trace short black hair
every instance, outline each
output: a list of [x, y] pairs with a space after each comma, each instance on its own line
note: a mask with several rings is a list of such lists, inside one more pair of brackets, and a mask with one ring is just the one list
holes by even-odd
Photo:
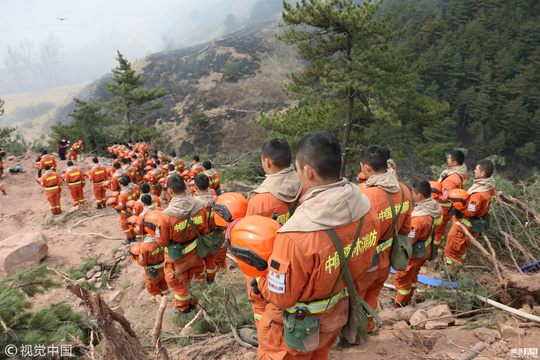
[[44, 170], [50, 170], [51, 168], [51, 167], [47, 165], [47, 166], [44, 167]]
[[141, 196], [140, 200], [143, 204], [148, 205], [148, 206], [152, 204], [152, 197], [150, 195], [146, 194], [145, 194]]
[[184, 192], [185, 192], [186, 186], [183, 178], [178, 175], [174, 175], [170, 176], [167, 182], [167, 188], [172, 190], [171, 191], [175, 194], [180, 194]]
[[421, 195], [426, 199], [431, 197], [431, 187], [430, 183], [426, 180], [417, 180], [413, 183], [412, 187], [415, 191]]
[[274, 137], [265, 141], [262, 147], [262, 156], [270, 159], [275, 166], [281, 169], [287, 168], [291, 163], [291, 150], [289, 145], [286, 140], [281, 138]]
[[157, 159], [158, 159], [157, 153], [156, 155], [155, 153], [152, 157], [152, 158]]
[[176, 157], [176, 152], [175, 151], [171, 151], [170, 154], [171, 157]]
[[144, 183], [140, 185], [140, 189], [141, 193], [144, 193], [145, 194], [150, 192], [151, 190], [150, 186], [149, 184], [145, 182], [146, 183]]
[[314, 132], [301, 139], [297, 146], [297, 151], [296, 158], [300, 167], [307, 165], [311, 166], [320, 177], [326, 180], [338, 181], [340, 178], [340, 173], [342, 165], [342, 160], [340, 143], [334, 135], [324, 132]]
[[198, 162], [200, 161], [200, 159], [198, 155], [194, 155], [192, 158], [192, 160], [194, 160]]
[[93, 157], [92, 161], [94, 162], [92, 163], [99, 163], [99, 159], [97, 157]]
[[42, 155], [47, 154], [47, 150], [46, 149], [42, 149], [41, 152]]
[[128, 163], [128, 159], [127, 158], [123, 158], [120, 160], [123, 164], [127, 164]]
[[120, 169], [121, 167], [120, 163], [116, 162], [114, 162], [113, 167], [116, 169]]
[[170, 171], [174, 171], [174, 165], [172, 164], [168, 164], [168, 170]]
[[478, 162], [480, 169], [486, 173], [486, 178], [488, 178], [492, 176], [494, 169], [494, 165], [492, 161], [488, 159], [483, 159]]
[[112, 159], [117, 159], [118, 156], [117, 155], [113, 153], [112, 155]]
[[71, 160], [67, 162], [67, 166], [73, 166], [73, 162]]
[[371, 145], [364, 149], [361, 155], [360, 161], [364, 164], [369, 165], [375, 172], [379, 172], [384, 170], [388, 168], [387, 161], [389, 157], [389, 153], [387, 149], [378, 145]]
[[157, 165], [160, 165], [161, 164], [160, 160], [156, 159], [154, 163]]
[[458, 149], [455, 149], [450, 152], [450, 157], [451, 157], [453, 161], [455, 161], [460, 165], [462, 165], [464, 161], [465, 157], [465, 155], [462, 150]]
[[202, 162], [203, 169], [204, 168], [208, 170], [211, 169], [212, 165], [210, 161], [206, 160]]
[[195, 186], [201, 190], [204, 191], [208, 189], [209, 185], [209, 181], [208, 177], [204, 174], [200, 174], [196, 176], [194, 180]]
[[129, 176], [127, 175], [123, 175], [119, 180], [119, 182], [120, 184], [125, 186], [129, 184], [131, 180]]
[[157, 165], [155, 162], [151, 164], [151, 167], [154, 169], [158, 168], [157, 167]]

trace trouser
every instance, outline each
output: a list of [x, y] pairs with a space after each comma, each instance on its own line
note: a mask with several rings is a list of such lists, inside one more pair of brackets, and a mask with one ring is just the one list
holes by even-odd
[[52, 214], [59, 214], [63, 211], [61, 211], [60, 198], [61, 193], [59, 189], [55, 189], [53, 190], [46, 190], [46, 195], [48, 202], [49, 200], [50, 207]]
[[80, 184], [70, 185], [69, 186], [70, 193], [73, 201], [73, 206], [84, 205], [85, 201], [84, 197], [83, 186], [81, 182]]
[[[382, 288], [390, 273], [390, 265], [364, 274], [358, 279], [355, 282], [355, 286], [358, 293], [375, 311], [378, 305], [377, 298]], [[368, 314], [369, 323], [368, 328], [368, 332], [371, 333], [375, 326], [375, 322], [372, 316]]]
[[207, 280], [213, 280], [215, 277], [218, 268], [215, 261], [216, 255], [209, 253], [208, 254], [204, 259], [205, 265], [205, 275]]
[[419, 259], [412, 257], [409, 260], [407, 268], [405, 271], [396, 271], [394, 278], [394, 284], [397, 290], [397, 294], [395, 299], [395, 303], [396, 307], [404, 307], [409, 302], [413, 295], [417, 287], [418, 279], [418, 275], [421, 267], [427, 260], [428, 256]]
[[[467, 237], [457, 225], [455, 220], [448, 234], [448, 236], [444, 254], [446, 266], [451, 274], [457, 274], [457, 273], [466, 259], [466, 253], [470, 243], [469, 239]], [[475, 239], [479, 233], [475, 232], [470, 232], [471, 228], [462, 223]]]
[[4, 172], [4, 170], [3, 166], [1, 167], [0, 168], [0, 177], [2, 177]]
[[67, 157], [69, 160], [73, 160], [76, 161], [78, 157], [77, 156], [77, 152], [73, 150], [68, 152]]
[[37, 176], [39, 179], [42, 175], [42, 169], [38, 169], [38, 173]]
[[0, 183], [0, 191], [4, 191], [5, 190], [4, 186]]
[[286, 346], [284, 336], [284, 328], [282, 322], [272, 321], [269, 316], [263, 314], [259, 324], [258, 335], [258, 340], [259, 344], [258, 351], [258, 359], [278, 360], [285, 359], [317, 359], [324, 360], [328, 359], [329, 353], [331, 348], [336, 341], [341, 331], [342, 327], [330, 332], [319, 332], [319, 348], [309, 352], [298, 352]]
[[226, 246], [222, 246], [218, 251], [215, 256], [215, 264], [217, 265], [218, 269], [227, 269], [226, 258], [227, 251], [227, 247]]
[[119, 212], [120, 222], [120, 226], [125, 235], [128, 239], [132, 239], [136, 237], [136, 235], [134, 231], [128, 227], [127, 223], [126, 223], [128, 218], [127, 214], [124, 212]]
[[94, 183], [93, 185], [93, 189], [96, 200], [97, 205], [99, 206], [101, 205], [106, 206], [106, 191], [107, 189], [102, 187], [103, 182], [99, 182], [101, 183]]
[[174, 307], [180, 311], [185, 311], [189, 309], [190, 305], [196, 305], [196, 300], [192, 298], [189, 292], [191, 280], [199, 281], [204, 278], [204, 262], [194, 254], [195, 256], [180, 260], [173, 263], [168, 260], [167, 259], [164, 267], [165, 277], [166, 281], [175, 294]]
[[165, 279], [164, 267], [158, 269], [158, 273], [159, 273], [158, 277], [154, 279], [150, 279], [148, 275], [148, 271], [145, 267], [145, 282], [146, 288], [149, 293], [154, 300], [156, 296], [160, 295], [164, 296], [168, 294], [169, 290], [168, 285]]
[[254, 278], [246, 275], [247, 291], [248, 297], [252, 304], [252, 308], [254, 315], [255, 324], [258, 331], [260, 320], [265, 310], [266, 306], [266, 302], [263, 297], [259, 293], [259, 295], [253, 293], [251, 283]]
[[60, 160], [65, 160], [66, 158], [66, 154], [64, 153], [58, 153]]
[[442, 243], [442, 242], [447, 230], [447, 225], [450, 220], [452, 216], [450, 212], [451, 207], [443, 206], [441, 206], [441, 207], [443, 211], [443, 216], [441, 224], [437, 227], [436, 227], [434, 239], [434, 243], [436, 246], [437, 250], [439, 249]]

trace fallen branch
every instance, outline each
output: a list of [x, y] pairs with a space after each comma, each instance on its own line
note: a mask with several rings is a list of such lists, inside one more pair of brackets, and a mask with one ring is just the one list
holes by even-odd
[[226, 256], [237, 264], [238, 264], [238, 262], [234, 256], [227, 252]]
[[191, 326], [195, 323], [203, 318], [203, 310], [199, 310], [199, 311], [195, 317], [184, 326], [184, 328], [190, 327]]
[[235, 339], [240, 345], [249, 349], [252, 349], [253, 347], [253, 346], [243, 341], [238, 334], [237, 330], [236, 330], [235, 326], [231, 326], [231, 328], [233, 335]]
[[93, 233], [77, 234], [72, 232], [72, 229], [79, 225], [80, 224], [88, 220], [96, 218], [114, 214], [113, 212], [108, 212], [110, 213], [106, 213], [97, 215], [83, 219], [79, 221], [73, 225], [68, 229], [68, 232], [75, 236], [83, 236], [92, 235], [101, 236], [107, 239], [112, 240], [124, 240], [124, 238], [112, 237], [99, 233]]
[[208, 333], [206, 334], [198, 334], [183, 336], [172, 336], [164, 337], [160, 340], [165, 341], [182, 339], [198, 339], [214, 337], [214, 334], [212, 333]]
[[465, 352], [454, 358], [454, 360], [470, 360], [481, 354], [482, 352], [485, 348], [485, 344], [482, 342], [478, 342], [478, 343], [474, 345], [465, 351]]
[[534, 211], [525, 205], [520, 201], [510, 196], [505, 195], [501, 192], [496, 192], [496, 194], [503, 202], [516, 205], [517, 207], [525, 213], [530, 220], [534, 221], [538, 224], [540, 225], [540, 216]]
[[[493, 259], [496, 259], [496, 254], [488, 238], [484, 233], [483, 235], [484, 239], [486, 242], [491, 252]], [[494, 267], [496, 275], [499, 281], [500, 282], [504, 281], [503, 280], [502, 276], [498, 267], [494, 262]]]
[[528, 320], [535, 321], [540, 323], [540, 316], [533, 315], [513, 308], [492, 300], [484, 297], [480, 295], [475, 295], [477, 299], [495, 307], [508, 312], [515, 315], [519, 316]]
[[447, 315], [441, 317], [435, 318], [426, 319], [418, 322], [417, 324], [421, 324], [422, 323], [431, 321], [435, 321], [448, 318], [458, 318], [458, 317], [474, 313], [486, 311], [490, 311], [491, 308], [480, 308], [482, 309], [477, 309], [457, 314]]
[[152, 335], [152, 342], [155, 348], [156, 359], [160, 358], [163, 360], [168, 360], [169, 358], [167, 350], [163, 344], [161, 338], [161, 331], [163, 320], [164, 315], [167, 305], [168, 300], [166, 296], [163, 296], [161, 301]]
[[53, 268], [47, 267], [47, 269], [52, 271], [56, 273], [57, 275], [61, 277], [67, 281], [71, 283], [77, 283], [76, 281], [59, 272], [59, 271]]

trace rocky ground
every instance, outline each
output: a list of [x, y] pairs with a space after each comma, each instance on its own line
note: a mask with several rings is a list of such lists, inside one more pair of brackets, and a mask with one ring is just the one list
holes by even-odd
[[[3, 162], [6, 170], [11, 166], [22, 165], [26, 173], [14, 175], [7, 173], [0, 180], [6, 189], [7, 196], [0, 195], [0, 242], [11, 236], [19, 234], [42, 233], [47, 240], [48, 252], [43, 262], [63, 275], [69, 269], [79, 266], [83, 258], [98, 256], [98, 263], [104, 265], [95, 271], [91, 278], [98, 279], [106, 272], [108, 266], [116, 265], [122, 271], [98, 290], [111, 307], [123, 313], [142, 340], [143, 344], [147, 344], [159, 305], [149, 301], [144, 285], [144, 277], [142, 268], [127, 258], [127, 247], [121, 244], [123, 239], [116, 213], [110, 209], [96, 211], [91, 186], [85, 186], [86, 205], [76, 209], [71, 207], [71, 199], [66, 185], [62, 192], [62, 216], [52, 216], [42, 188], [36, 184], [37, 172], [34, 165], [35, 154], [30, 153], [18, 158], [10, 157]], [[433, 300], [429, 300], [401, 309], [384, 309], [379, 312], [384, 322], [379, 331], [360, 346], [333, 348], [329, 359], [454, 359], [465, 350], [480, 342], [485, 343], [485, 350], [476, 359], [498, 359], [519, 358], [519, 349], [540, 347], [540, 328], [499, 311], [477, 314], [470, 318], [444, 318], [435, 323], [426, 320], [430, 318], [439, 318], [449, 310]], [[175, 343], [165, 342], [173, 359], [256, 359], [256, 349], [250, 349], [240, 346], [230, 334], [201, 340], [191, 340], [191, 345], [180, 350]], [[80, 301], [62, 286], [34, 298], [34, 311], [45, 305], [63, 300], [73, 305], [77, 311], [86, 311], [80, 305]], [[217, 281], [241, 290], [245, 284], [243, 275], [231, 260], [227, 271], [218, 275]], [[181, 330], [166, 312], [162, 330], [168, 334], [179, 334]], [[90, 169], [90, 158], [83, 155], [76, 164], [85, 171]], [[392, 290], [385, 289], [381, 295], [381, 304], [387, 303], [393, 294]], [[486, 273], [477, 275], [487, 283], [493, 280], [493, 274]], [[60, 175], [67, 168], [66, 164], [58, 160]], [[425, 267], [422, 271], [429, 275], [433, 271]], [[57, 275], [58, 280], [67, 284], [66, 280]], [[83, 219], [82, 224], [69, 229]]]

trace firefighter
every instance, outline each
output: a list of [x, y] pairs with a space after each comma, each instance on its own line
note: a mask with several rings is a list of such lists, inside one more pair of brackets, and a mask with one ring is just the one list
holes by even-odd
[[208, 177], [209, 181], [209, 188], [210, 188], [216, 191], [217, 195], [221, 195], [221, 188], [220, 177], [219, 172], [212, 168], [212, 165], [210, 161], [207, 160], [202, 162], [203, 169], [203, 173]]
[[6, 156], [6, 152], [1, 148], [0, 149], [0, 177], [4, 176], [3, 175], [4, 169], [2, 157]]
[[136, 241], [136, 235], [134, 231], [127, 226], [127, 218], [132, 215], [127, 210], [127, 202], [138, 198], [140, 193], [139, 186], [131, 182], [129, 175], [124, 175], [120, 178], [119, 182], [121, 186], [120, 193], [118, 197], [118, 201], [116, 209], [118, 211], [120, 219], [120, 226], [126, 237], [126, 239], [122, 244], [129, 244]]
[[[483, 159], [478, 162], [474, 172], [475, 177], [473, 185], [467, 190], [468, 198], [467, 205], [462, 208], [457, 206], [458, 202], [452, 199], [452, 193], [449, 194], [448, 199], [453, 201], [453, 206], [450, 211], [453, 216], [453, 223], [448, 235], [447, 243], [444, 253], [444, 259], [450, 274], [456, 275], [466, 258], [466, 254], [470, 241], [463, 231], [457, 226], [456, 221], [459, 221], [470, 233], [475, 238], [485, 230], [485, 221], [484, 217], [488, 214], [489, 205], [495, 192], [495, 180], [492, 176], [494, 169], [493, 163], [487, 159]], [[467, 196], [461, 196], [462, 199]]]
[[[411, 215], [411, 230], [407, 237], [412, 238], [412, 245], [425, 248], [425, 255], [421, 257], [412, 256], [409, 260], [406, 271], [396, 271], [394, 278], [394, 285], [396, 286], [397, 292], [394, 305], [397, 307], [404, 307], [412, 297], [417, 286], [418, 276], [421, 267], [431, 256], [431, 243], [433, 240], [436, 229], [442, 222], [442, 210], [440, 204], [431, 196], [431, 185], [427, 180], [413, 182], [412, 191], [412, 196], [416, 203]], [[421, 256], [424, 252], [419, 251]]]
[[73, 206], [84, 205], [85, 201], [83, 188], [84, 190], [85, 181], [84, 176], [81, 169], [74, 166], [72, 161], [70, 159], [67, 163], [68, 168], [63, 176], [63, 181], [68, 183], [69, 188], [70, 192], [73, 202]]
[[153, 206], [154, 205], [159, 208], [162, 208], [162, 204], [160, 198], [156, 196], [151, 193], [151, 188], [149, 184], [148, 183], [144, 183], [140, 185], [141, 198], [144, 195], [149, 195], [151, 198]]
[[38, 168], [38, 177], [41, 177], [42, 171], [44, 170], [46, 166], [49, 166], [51, 171], [55, 172], [56, 170], [56, 166], [57, 166], [55, 158], [50, 154], [48, 154], [47, 150], [42, 150], [38, 156], [38, 157], [36, 165]]
[[[368, 197], [372, 207], [375, 211], [380, 224], [380, 231], [377, 241], [376, 253], [369, 269], [363, 276], [355, 281], [355, 286], [359, 294], [373, 309], [377, 309], [377, 298], [390, 272], [390, 254], [395, 233], [394, 226], [400, 234], [407, 236], [410, 232], [411, 222], [412, 200], [409, 189], [403, 184], [399, 183], [392, 168], [388, 168], [387, 161], [389, 157], [389, 151], [381, 146], [371, 145], [364, 150], [361, 156], [361, 163], [362, 171], [368, 180], [363, 184], [363, 193]], [[372, 333], [376, 323], [370, 315], [369, 320], [368, 333]], [[391, 207], [393, 205], [397, 219], [394, 219]]]
[[[185, 313], [190, 312], [195, 308], [196, 302], [189, 293], [190, 280], [199, 281], [204, 278], [204, 261], [196, 255], [197, 234], [207, 234], [208, 226], [206, 210], [202, 202], [187, 197], [185, 193], [185, 182], [179, 175], [172, 175], [167, 182], [167, 190], [172, 198], [168, 208], [161, 213], [156, 232], [156, 242], [165, 249], [165, 263], [164, 270], [166, 280], [175, 295], [174, 305], [177, 310]], [[192, 228], [196, 226], [197, 232]]]
[[[269, 271], [253, 284], [253, 291], [261, 294], [268, 303], [259, 323], [258, 332], [259, 345], [258, 352], [259, 359], [308, 358], [326, 359], [330, 350], [348, 319], [348, 298], [343, 280], [338, 284], [336, 292], [332, 293], [340, 272], [337, 250], [328, 232], [335, 231], [343, 247], [351, 246], [358, 239], [350, 259], [349, 268], [353, 279], [357, 278], [370, 266], [379, 227], [376, 215], [370, 208], [370, 202], [359, 187], [340, 177], [342, 161], [339, 141], [329, 133], [317, 132], [306, 136], [298, 143], [296, 161], [299, 177], [306, 191], [301, 199], [302, 203], [296, 210], [294, 214], [278, 232], [274, 241], [272, 254], [268, 260]], [[292, 317], [300, 319], [317, 317], [320, 322], [318, 329], [309, 336], [310, 329], [304, 328], [304, 332], [309, 338], [302, 343], [309, 344], [301, 351], [287, 346], [284, 337], [284, 321]]]
[[180, 158], [177, 157], [177, 155], [175, 151], [171, 151], [170, 154], [169, 154], [171, 158], [170, 163], [171, 164], [175, 167], [173, 168], [180, 173], [182, 173], [184, 170], [184, 161]]
[[106, 167], [102, 165], [99, 161], [97, 157], [92, 158], [92, 168], [89, 172], [88, 179], [93, 182], [93, 189], [96, 200], [97, 205], [96, 209], [105, 209], [106, 193], [107, 189], [103, 187], [104, 182], [108, 179], [107, 171]]
[[83, 144], [83, 140], [79, 140], [78, 142], [72, 145], [67, 155], [67, 159], [69, 160], [76, 161], [78, 158], [78, 152], [82, 151], [84, 148]]
[[113, 191], [119, 191], [121, 187], [119, 180], [121, 178], [126, 174], [125, 170], [122, 169], [121, 164], [119, 161], [113, 163], [113, 167], [114, 171], [111, 176], [111, 182], [112, 186], [111, 189]]
[[53, 215], [62, 213], [60, 201], [62, 186], [62, 182], [61, 178], [57, 173], [53, 171], [49, 165], [44, 166], [44, 173], [37, 181], [40, 186], [44, 187], [47, 199], [49, 202], [51, 211]]

